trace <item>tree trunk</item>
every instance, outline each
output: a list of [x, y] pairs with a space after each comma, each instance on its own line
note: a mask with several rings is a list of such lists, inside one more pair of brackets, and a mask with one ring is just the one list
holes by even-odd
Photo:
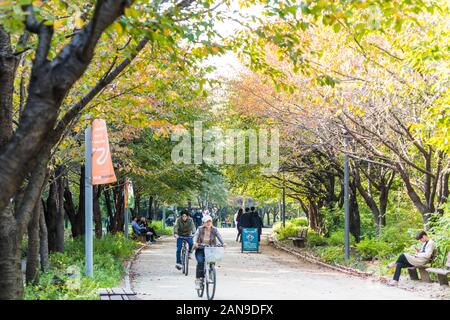
[[354, 235], [356, 242], [360, 242], [360, 217], [359, 208], [357, 200], [357, 189], [355, 183], [350, 183], [349, 194], [350, 192], [349, 199], [349, 211], [350, 219], [349, 223], [350, 227], [350, 233]]
[[85, 167], [83, 164], [80, 169], [80, 188], [79, 193], [78, 212], [76, 220], [77, 237], [85, 234]]
[[64, 241], [65, 231], [64, 220], [65, 216], [64, 203], [64, 177], [62, 176], [62, 172], [63, 168], [58, 167], [55, 173], [56, 177], [55, 185], [56, 187], [56, 192], [57, 208], [55, 224], [56, 231], [55, 234], [55, 252], [64, 252]]
[[18, 226], [14, 217], [13, 211], [10, 204], [1, 214], [2, 223], [0, 225], [0, 296], [0, 300], [13, 300], [22, 299], [23, 295], [23, 282], [21, 270], [21, 255]]
[[320, 213], [318, 205], [314, 200], [310, 199], [308, 201], [307, 211], [309, 227], [315, 231], [321, 234], [323, 234], [324, 233], [323, 220]]
[[40, 259], [41, 269], [43, 272], [47, 271], [49, 265], [48, 246], [48, 235], [45, 220], [43, 205], [42, 201], [39, 201], [39, 222], [40, 254]]
[[113, 220], [114, 218], [113, 211], [111, 203], [110, 190], [109, 188], [104, 188], [104, 194], [107, 211], [108, 216], [109, 220], [109, 225], [108, 223], [107, 230], [108, 232], [112, 232], [113, 226]]
[[13, 104], [14, 82], [15, 74], [17, 63], [17, 58], [13, 53], [10, 36], [3, 28], [0, 24], [0, 149], [8, 141], [11, 136], [13, 131], [12, 127], [13, 123], [12, 121], [13, 117]]
[[113, 189], [114, 207], [113, 231], [113, 233], [119, 232], [123, 232], [124, 228], [124, 195], [123, 190], [124, 192], [124, 187], [123, 183], [119, 179]]
[[53, 181], [49, 185], [49, 192], [45, 208], [45, 218], [47, 226], [48, 234], [48, 240], [49, 252], [56, 252], [56, 225], [57, 205], [57, 201], [56, 182], [53, 178]]
[[149, 212], [148, 216], [149, 218], [153, 218], [154, 216], [154, 212], [153, 208], [154, 202], [154, 198], [155, 197], [151, 196], [149, 198]]
[[94, 196], [93, 201], [93, 213], [95, 225], [95, 234], [97, 238], [101, 238], [102, 236], [102, 225], [101, 218], [100, 201], [100, 197], [102, 193], [102, 190], [101, 185], [95, 185], [94, 188], [93, 192]]
[[79, 231], [77, 227], [77, 214], [73, 200], [72, 193], [71, 193], [68, 179], [66, 177], [65, 181], [64, 192], [64, 207], [70, 222], [71, 226], [72, 237], [75, 238], [78, 236]]
[[40, 199], [37, 202], [33, 212], [32, 217], [28, 225], [28, 246], [26, 264], [26, 283], [37, 283], [39, 278], [39, 260], [40, 238], [39, 234], [40, 224], [39, 224], [41, 204]]

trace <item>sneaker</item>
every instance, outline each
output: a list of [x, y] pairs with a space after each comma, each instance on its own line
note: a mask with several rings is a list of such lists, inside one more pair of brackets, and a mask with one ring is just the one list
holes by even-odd
[[388, 264], [386, 268], [389, 270], [394, 268], [396, 265], [396, 264], [397, 263], [393, 262], [389, 264]]
[[398, 281], [392, 280], [391, 280], [386, 284], [389, 286], [397, 287], [398, 285]]
[[182, 269], [182, 265], [178, 263], [177, 262], [176, 267], [179, 271], [180, 270]]
[[201, 290], [201, 285], [203, 281], [203, 279], [196, 279], [195, 282], [195, 286], [196, 290]]

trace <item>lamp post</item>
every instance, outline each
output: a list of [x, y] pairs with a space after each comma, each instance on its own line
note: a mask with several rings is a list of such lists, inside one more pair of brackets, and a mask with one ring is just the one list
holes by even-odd
[[282, 223], [284, 229], [285, 227], [285, 217], [286, 219], [285, 212], [285, 181], [284, 172], [283, 174], [283, 178], [282, 195]]
[[88, 126], [85, 130], [85, 250], [86, 276], [93, 277], [93, 197], [92, 174], [92, 155], [91, 126]]
[[345, 231], [344, 229], [345, 235], [345, 259], [348, 260], [349, 258], [349, 162], [348, 149], [347, 151], [348, 145], [348, 137], [346, 133], [344, 133], [344, 219]]
[[124, 226], [124, 230], [125, 238], [128, 239], [129, 237], [129, 205], [128, 200], [129, 202], [128, 195], [128, 179], [129, 178], [125, 177], [124, 200], [124, 219], [125, 221]]

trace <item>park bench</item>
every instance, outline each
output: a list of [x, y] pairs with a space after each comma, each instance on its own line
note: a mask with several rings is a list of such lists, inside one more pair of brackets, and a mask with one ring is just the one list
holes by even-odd
[[288, 238], [288, 239], [293, 241], [293, 245], [296, 247], [304, 248], [305, 246], [305, 241], [306, 243], [308, 229], [306, 228], [301, 228], [298, 232], [298, 233], [297, 237], [292, 237]]
[[[431, 257], [427, 264], [422, 266], [417, 266], [409, 267], [408, 270], [409, 275], [411, 280], [415, 280], [416, 281], [421, 280], [422, 281], [427, 283], [431, 283], [431, 280], [428, 273], [426, 269], [428, 269], [433, 263], [437, 255], [437, 251], [436, 248], [433, 252]], [[419, 271], [420, 275], [420, 279], [418, 275], [417, 270]]]
[[144, 235], [137, 235], [133, 230], [131, 233], [131, 238], [132, 240], [136, 240], [143, 243], [146, 243], [146, 236]]
[[429, 273], [433, 273], [437, 274], [438, 280], [441, 286], [442, 285], [449, 285], [448, 278], [449, 273], [450, 275], [450, 251], [447, 256], [447, 261], [444, 268], [428, 268], [425, 270]]
[[132, 291], [127, 289], [121, 288], [102, 288], [104, 289], [99, 289], [100, 300], [138, 300], [135, 293]]

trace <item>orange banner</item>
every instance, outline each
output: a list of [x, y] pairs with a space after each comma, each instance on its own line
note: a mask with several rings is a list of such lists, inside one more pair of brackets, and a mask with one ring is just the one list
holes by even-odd
[[105, 120], [99, 119], [95, 119], [92, 124], [92, 184], [94, 185], [111, 183], [117, 181], [112, 163], [107, 130], [106, 124]]

